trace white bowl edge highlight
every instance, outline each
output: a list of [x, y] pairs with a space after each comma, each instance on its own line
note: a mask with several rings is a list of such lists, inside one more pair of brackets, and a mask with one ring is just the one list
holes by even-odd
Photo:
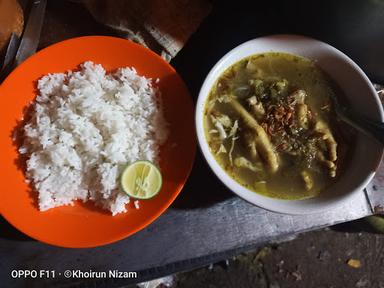
[[242, 59], [251, 55], [269, 52], [283, 52], [293, 54], [314, 60], [340, 87], [350, 101], [353, 108], [358, 109], [360, 113], [383, 122], [384, 116], [382, 105], [374, 88], [365, 73], [346, 55], [332, 46], [318, 40], [296, 35], [274, 35], [254, 39], [246, 42], [234, 48], [221, 58], [208, 74], [202, 86], [197, 100], [195, 120], [198, 140], [200, 148], [209, 166], [220, 180], [231, 190], [236, 194], [251, 203], [268, 210], [281, 213], [292, 214], [311, 214], [328, 210], [344, 203], [349, 199], [362, 191], [373, 177], [382, 157], [383, 147], [374, 140], [359, 133], [354, 153], [353, 158], [341, 177], [330, 189], [338, 193], [331, 195], [325, 191], [318, 196], [310, 199], [300, 200], [284, 200], [267, 197], [256, 193], [249, 190], [230, 177], [217, 162], [210, 150], [205, 137], [203, 118], [206, 99], [213, 85], [217, 79], [228, 67]]

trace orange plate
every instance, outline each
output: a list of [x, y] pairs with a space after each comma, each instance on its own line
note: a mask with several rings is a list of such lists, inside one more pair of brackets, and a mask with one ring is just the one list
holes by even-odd
[[[0, 116], [1, 146], [1, 197], [0, 202], [1, 214], [13, 225], [26, 234], [38, 240], [54, 245], [66, 247], [93, 247], [114, 242], [141, 230], [152, 222], [170, 206], [184, 185], [192, 167], [195, 154], [196, 144], [193, 120], [193, 103], [185, 85], [175, 70], [159, 56], [147, 49], [130, 41], [113, 37], [92, 36], [71, 39], [51, 46], [37, 53], [13, 71], [0, 87], [0, 93], [2, 101]], [[85, 204], [78, 202], [73, 206], [57, 207], [41, 213], [36, 207], [37, 192], [31, 190], [25, 182], [23, 172], [17, 163], [18, 155], [16, 144], [12, 141], [12, 132], [23, 116], [23, 111], [36, 96], [35, 81], [47, 73], [55, 73], [77, 68], [79, 64], [88, 60], [101, 64], [108, 71], [121, 67], [134, 67], [141, 76], [160, 79], [159, 86], [162, 95], [165, 117], [170, 125], [170, 134], [168, 140], [161, 148], [161, 161], [160, 166], [163, 177], [163, 187], [159, 194], [152, 199], [140, 202], [140, 209], [136, 210], [131, 202], [127, 213], [114, 216], [95, 207], [91, 201]]]

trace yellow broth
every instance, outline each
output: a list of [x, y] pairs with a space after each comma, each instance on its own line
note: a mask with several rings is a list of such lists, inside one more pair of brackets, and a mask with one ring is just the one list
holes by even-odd
[[[237, 182], [253, 191], [270, 197], [284, 199], [303, 199], [315, 196], [335, 181], [340, 173], [342, 161], [346, 153], [345, 136], [341, 134], [339, 124], [335, 119], [330, 97], [338, 91], [325, 74], [310, 60], [290, 54], [280, 53], [264, 53], [245, 58], [228, 68], [218, 79], [211, 90], [206, 103], [204, 118], [205, 135], [207, 139], [212, 153], [219, 164]], [[267, 138], [262, 138], [264, 131]], [[246, 120], [249, 115], [253, 118]], [[272, 162], [274, 156], [276, 161]]]

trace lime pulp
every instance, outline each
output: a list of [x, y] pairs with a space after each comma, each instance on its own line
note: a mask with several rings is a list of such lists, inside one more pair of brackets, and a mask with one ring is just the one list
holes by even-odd
[[122, 190], [130, 196], [130, 197], [138, 199], [149, 199], [157, 195], [161, 189], [162, 183], [162, 178], [161, 174], [159, 170], [152, 162], [146, 161], [137, 161], [127, 166], [122, 173], [120, 182]]

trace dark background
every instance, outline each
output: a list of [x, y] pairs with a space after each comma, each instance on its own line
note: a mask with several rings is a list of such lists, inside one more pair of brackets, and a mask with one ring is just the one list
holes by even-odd
[[205, 76], [212, 66], [226, 53], [231, 49], [245, 41], [261, 36], [273, 34], [288, 33], [306, 35], [323, 41], [334, 46], [352, 58], [368, 75], [372, 81], [384, 83], [384, 0], [324, 0], [256, 1], [234, 0], [232, 1], [213, 1], [213, 10], [187, 44], [171, 63], [182, 75], [191, 89], [191, 93], [195, 96]]

